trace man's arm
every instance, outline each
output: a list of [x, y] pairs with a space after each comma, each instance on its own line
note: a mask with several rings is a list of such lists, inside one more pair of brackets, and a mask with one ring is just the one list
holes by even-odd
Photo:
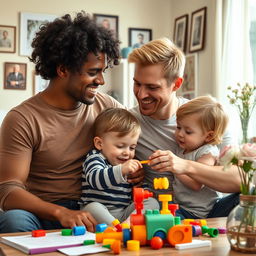
[[186, 160], [180, 158], [175, 155], [170, 151], [157, 150], [149, 157], [151, 168], [157, 171], [164, 172], [169, 171], [179, 175], [183, 174], [187, 175], [196, 181], [209, 187], [217, 191], [226, 193], [239, 192], [240, 190], [240, 179], [238, 171], [236, 166], [232, 166], [229, 170], [224, 171], [222, 166], [210, 166], [200, 163], [194, 161]]
[[3, 198], [1, 207], [5, 210], [16, 209], [21, 209], [32, 212], [40, 218], [59, 221], [64, 227], [72, 227], [78, 225], [85, 225], [89, 231], [93, 231], [96, 222], [88, 213], [81, 211], [75, 211], [44, 201], [36, 196], [25, 190], [24, 188], [28, 177], [32, 155], [32, 148], [27, 140], [25, 138], [27, 133], [23, 133], [23, 129], [17, 129], [19, 126], [19, 116], [14, 114], [8, 114], [1, 127], [0, 136], [0, 198]]

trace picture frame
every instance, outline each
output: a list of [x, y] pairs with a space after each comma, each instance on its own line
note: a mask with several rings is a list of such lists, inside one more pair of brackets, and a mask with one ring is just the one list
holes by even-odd
[[175, 19], [174, 30], [173, 40], [176, 45], [185, 53], [186, 52], [187, 40], [188, 21], [188, 14], [186, 14], [184, 15], [179, 17]]
[[207, 11], [207, 7], [204, 7], [200, 9], [193, 12], [192, 14], [190, 30], [190, 36], [189, 51], [190, 53], [202, 50], [204, 49], [205, 42], [206, 26]]
[[27, 89], [26, 88], [26, 83], [27, 69], [27, 65], [26, 63], [10, 62], [5, 62], [4, 65], [4, 89], [23, 90]]
[[110, 30], [113, 34], [115, 38], [118, 38], [119, 36], [119, 29], [118, 31], [119, 25], [119, 16], [115, 15], [100, 14], [96, 13], [92, 15], [96, 23], [97, 24], [102, 26]]
[[128, 34], [129, 42], [129, 46], [133, 48], [138, 48], [144, 44], [147, 43], [152, 40], [152, 29], [142, 28], [128, 28]]
[[198, 80], [198, 57], [196, 53], [192, 53], [194, 54], [190, 54], [186, 55], [186, 61], [183, 78], [184, 78], [182, 85], [179, 91], [180, 91], [180, 95], [185, 98], [192, 99], [196, 97], [197, 96]]
[[33, 91], [33, 95], [34, 95], [44, 90], [48, 87], [50, 80], [43, 79], [39, 74], [38, 76], [34, 70], [34, 76]]
[[57, 16], [55, 15], [47, 14], [33, 13], [29, 13], [21, 12], [20, 15], [20, 55], [23, 56], [30, 56], [32, 52], [32, 48], [31, 45], [32, 41], [34, 38], [37, 31], [39, 30], [40, 26], [46, 23], [54, 20]]
[[1, 25], [0, 26], [0, 53], [15, 53], [16, 51], [16, 28], [15, 26]]

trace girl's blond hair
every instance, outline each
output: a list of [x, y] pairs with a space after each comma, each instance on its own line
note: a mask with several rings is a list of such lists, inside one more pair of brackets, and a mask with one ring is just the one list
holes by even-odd
[[213, 131], [212, 139], [207, 143], [215, 145], [221, 143], [223, 135], [227, 126], [228, 122], [228, 117], [223, 108], [221, 104], [216, 101], [213, 97], [209, 96], [201, 96], [189, 101], [178, 108], [176, 115], [178, 121], [182, 120], [186, 116], [194, 114], [198, 114], [199, 118], [199, 122], [200, 126], [204, 132]]

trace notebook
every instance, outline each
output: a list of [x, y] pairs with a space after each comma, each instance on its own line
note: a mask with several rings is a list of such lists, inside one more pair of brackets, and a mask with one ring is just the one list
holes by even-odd
[[[51, 252], [56, 251], [61, 248], [65, 248], [79, 246], [83, 245], [84, 240], [95, 240], [95, 234], [87, 231], [85, 235], [75, 236], [62, 236], [60, 232], [54, 232], [50, 233], [46, 233], [46, 236], [40, 237], [32, 237], [31, 234], [27, 235], [13, 236], [7, 236], [1, 237], [1, 242], [22, 251], [27, 254], [35, 254]], [[95, 245], [96, 251], [98, 247], [99, 253], [101, 248], [99, 245]]]

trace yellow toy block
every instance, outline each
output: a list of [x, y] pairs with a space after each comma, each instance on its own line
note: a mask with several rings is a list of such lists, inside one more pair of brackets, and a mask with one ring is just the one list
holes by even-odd
[[108, 245], [109, 244], [110, 245], [114, 243], [115, 240], [116, 242], [116, 239], [105, 238], [105, 240], [104, 238], [102, 244], [104, 245]]
[[154, 183], [153, 181], [154, 185], [154, 189], [168, 189], [169, 187], [169, 182], [168, 178], [164, 177], [162, 178], [154, 178]]
[[159, 201], [163, 202], [162, 203], [162, 210], [159, 212], [162, 214], [169, 214], [171, 213], [169, 209], [168, 208], [168, 202], [171, 201], [172, 201], [172, 195], [166, 194], [160, 194], [159, 197]]
[[112, 221], [112, 225], [115, 226], [118, 224], [120, 224], [119, 220], [118, 219], [114, 219], [116, 220]]
[[140, 242], [136, 240], [128, 240], [127, 243], [127, 250], [130, 251], [139, 251], [140, 249]]

